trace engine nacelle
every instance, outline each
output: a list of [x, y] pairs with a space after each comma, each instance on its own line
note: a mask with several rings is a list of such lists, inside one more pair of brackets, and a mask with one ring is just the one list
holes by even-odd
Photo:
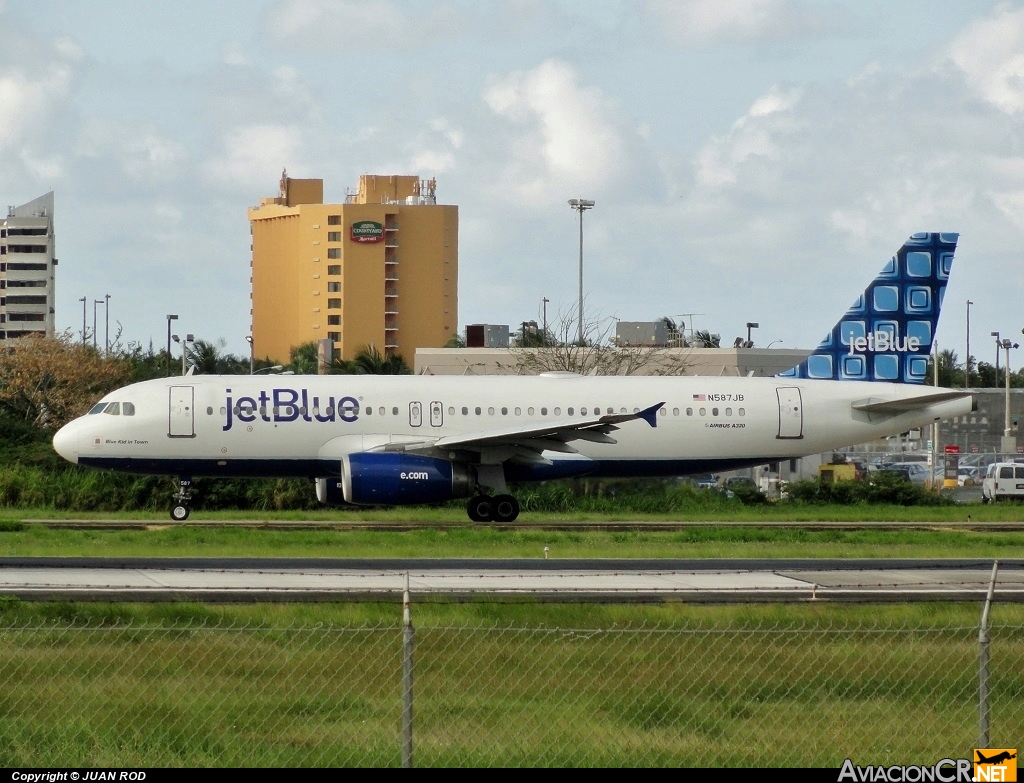
[[474, 471], [470, 466], [436, 458], [395, 452], [358, 452], [341, 457], [341, 478], [317, 479], [317, 495], [321, 502], [333, 504], [346, 503], [361, 505], [407, 505], [436, 503], [472, 495], [476, 484]]

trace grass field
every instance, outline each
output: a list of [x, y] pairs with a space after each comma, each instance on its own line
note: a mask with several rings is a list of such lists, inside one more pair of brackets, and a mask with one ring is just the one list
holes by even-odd
[[[949, 605], [700, 607], [696, 606], [510, 605], [479, 603], [464, 605], [416, 605], [414, 759], [419, 766], [833, 766], [850, 756], [858, 764], [930, 764], [942, 757], [968, 756], [976, 738], [977, 605]], [[0, 604], [0, 764], [7, 766], [395, 766], [400, 761], [401, 643], [398, 608], [392, 605], [267, 605], [246, 607], [24, 604]], [[992, 735], [996, 747], [1014, 746], [1024, 727], [1018, 704], [1024, 695], [1024, 607], [996, 606], [992, 636]]]
[[265, 529], [258, 527], [182, 526], [155, 520], [150, 529], [60, 529], [36, 524], [18, 519], [0, 519], [0, 556], [132, 556], [401, 557], [444, 558], [457, 557], [513, 557], [536, 558], [553, 558], [610, 557], [681, 558], [723, 557], [892, 558], [937, 557], [1024, 558], [1024, 533], [1015, 531], [987, 532], [958, 529], [955, 523], [936, 522], [932, 528], [911, 530], [881, 529], [846, 530], [787, 527], [698, 524], [676, 531], [559, 531], [520, 529], [510, 530], [466, 524], [458, 527], [427, 527], [402, 531], [344, 529]]

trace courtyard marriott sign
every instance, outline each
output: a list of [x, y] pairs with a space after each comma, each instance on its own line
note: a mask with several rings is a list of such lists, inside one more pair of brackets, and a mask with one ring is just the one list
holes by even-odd
[[383, 241], [384, 237], [383, 225], [375, 221], [365, 220], [354, 222], [351, 226], [350, 233], [350, 237], [353, 242], [362, 243], [375, 243]]

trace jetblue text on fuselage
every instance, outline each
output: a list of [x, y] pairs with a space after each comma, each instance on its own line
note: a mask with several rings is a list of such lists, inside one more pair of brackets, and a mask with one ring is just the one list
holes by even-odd
[[226, 389], [225, 423], [222, 428], [224, 432], [231, 429], [236, 417], [240, 422], [251, 423], [259, 419], [265, 422], [285, 423], [301, 420], [308, 422], [316, 421], [323, 423], [339, 421], [350, 423], [358, 420], [359, 402], [352, 396], [342, 396], [337, 399], [333, 396], [325, 397], [310, 395], [308, 389], [275, 388], [271, 390], [261, 390], [255, 397], [243, 396], [233, 399], [231, 389]]
[[921, 346], [921, 341], [916, 337], [896, 337], [886, 332], [872, 332], [863, 337], [851, 337], [849, 345], [849, 355], [853, 355], [867, 351], [878, 353], [895, 352], [917, 352]]

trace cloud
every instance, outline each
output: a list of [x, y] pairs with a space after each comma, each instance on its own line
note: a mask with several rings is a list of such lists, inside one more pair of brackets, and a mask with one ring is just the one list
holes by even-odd
[[800, 100], [803, 91], [799, 89], [784, 90], [774, 87], [754, 102], [747, 114], [737, 120], [725, 136], [710, 140], [698, 154], [696, 179], [699, 185], [712, 187], [735, 183], [739, 177], [739, 169], [753, 157], [768, 159], [779, 155], [779, 146], [776, 139], [797, 129], [801, 123], [792, 112]]
[[560, 199], [565, 192], [589, 191], [600, 186], [617, 173], [624, 164], [625, 143], [619, 121], [610, 102], [599, 89], [581, 85], [574, 70], [565, 62], [548, 60], [532, 70], [514, 72], [502, 78], [492, 78], [483, 95], [484, 102], [497, 117], [505, 121], [504, 130], [512, 135], [501, 185], [527, 199], [547, 199], [555, 192]]
[[455, 36], [463, 29], [464, 13], [447, 3], [430, 3], [413, 8], [385, 0], [283, 0], [269, 10], [265, 19], [265, 28], [269, 37], [280, 46], [308, 49], [313, 48], [375, 50], [388, 47], [408, 50], [433, 46], [438, 40]]
[[1000, 6], [990, 16], [977, 20], [966, 28], [952, 43], [949, 50], [950, 58], [963, 72], [969, 84], [986, 100], [1008, 114], [1014, 114], [1024, 109], [1024, 8], [1013, 9], [1008, 6]]
[[837, 25], [841, 15], [836, 11], [824, 12], [793, 0], [648, 0], [643, 11], [656, 19], [657, 27], [665, 37], [678, 43], [694, 45], [751, 41], [786, 38], [801, 34], [818, 33]]
[[118, 182], [114, 187], [123, 187], [123, 178], [150, 187], [166, 184], [178, 179], [190, 156], [186, 146], [149, 124], [116, 122], [109, 120], [90, 119], [81, 129], [75, 152], [78, 157], [88, 160], [99, 161], [115, 169]]
[[0, 115], [0, 150], [20, 143], [45, 124], [50, 116], [69, 96], [72, 79], [72, 70], [65, 64], [53, 64], [40, 75], [31, 75], [14, 68], [0, 72]]
[[302, 135], [299, 127], [291, 126], [266, 124], [241, 127], [226, 133], [223, 139], [223, 152], [207, 161], [203, 167], [203, 173], [208, 182], [225, 189], [244, 192], [248, 195], [265, 191], [268, 183], [276, 182], [282, 167], [298, 169], [303, 165], [297, 159]]

